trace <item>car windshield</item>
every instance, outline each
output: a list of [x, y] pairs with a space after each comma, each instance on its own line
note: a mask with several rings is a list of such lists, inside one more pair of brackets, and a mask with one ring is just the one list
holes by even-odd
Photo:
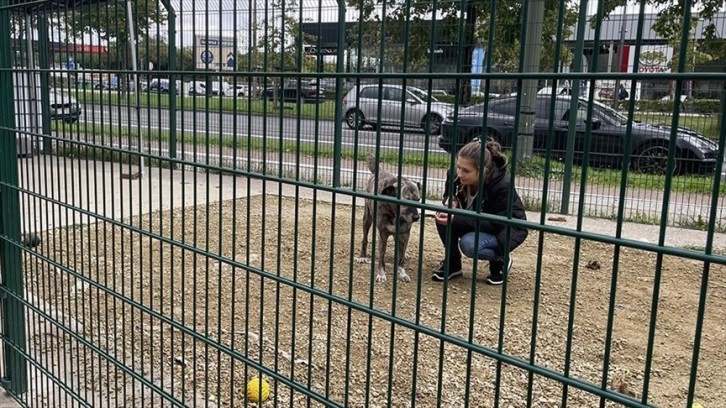
[[425, 101], [429, 100], [433, 102], [438, 102], [438, 100], [434, 96], [429, 94], [418, 88], [410, 87], [408, 87], [407, 90], [419, 98]]
[[594, 101], [595, 106], [598, 108], [600, 114], [607, 120], [608, 120], [614, 124], [620, 124], [622, 125], [627, 124], [628, 120], [626, 116], [612, 108], [599, 102]]

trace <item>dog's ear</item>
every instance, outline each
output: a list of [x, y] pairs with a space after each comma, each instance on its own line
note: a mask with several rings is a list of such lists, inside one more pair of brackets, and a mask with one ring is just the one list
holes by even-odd
[[381, 194], [395, 197], [396, 195], [397, 187], [398, 183], [394, 183], [384, 188], [381, 192]]
[[422, 186], [420, 182], [416, 181], [416, 183], [415, 183], [420, 193], [421, 190], [422, 192]]

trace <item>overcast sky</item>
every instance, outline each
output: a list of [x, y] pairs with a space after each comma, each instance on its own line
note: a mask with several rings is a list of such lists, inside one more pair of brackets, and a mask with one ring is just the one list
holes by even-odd
[[[248, 49], [248, 44], [250, 21], [252, 14], [253, 1], [256, 1], [258, 23], [262, 24], [266, 17], [270, 21], [279, 20], [279, 9], [275, 11], [272, 5], [273, 0], [171, 0], [172, 5], [177, 9], [177, 36], [176, 40], [178, 46], [192, 46], [194, 39], [194, 34], [229, 37], [236, 35], [240, 49]], [[302, 16], [304, 21], [311, 21], [334, 22], [338, 20], [337, 0], [299, 0], [303, 10]], [[596, 14], [598, 5], [598, 0], [588, 1], [588, 15]], [[634, 14], [638, 12], [639, 6], [635, 0], [631, 0], [626, 12]], [[357, 21], [357, 12], [349, 8], [346, 13], [346, 21]], [[88, 37], [84, 39], [85, 44], [106, 45], [96, 38]], [[163, 38], [167, 37], [167, 25], [162, 24], [158, 31]], [[658, 11], [653, 6], [646, 6], [646, 13], [653, 13]], [[611, 13], [616, 16], [623, 13], [622, 6]], [[62, 35], [56, 32], [53, 36], [54, 41], [61, 39]], [[153, 29], [151, 34], [155, 34], [157, 30]], [[279, 3], [284, 0], [274, 0]], [[300, 15], [296, 11], [295, 16]]]

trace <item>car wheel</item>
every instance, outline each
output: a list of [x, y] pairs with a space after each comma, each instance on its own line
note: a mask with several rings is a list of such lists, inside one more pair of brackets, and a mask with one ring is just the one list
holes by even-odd
[[422, 127], [426, 132], [428, 124], [428, 130], [430, 134], [434, 135], [439, 133], [441, 129], [441, 125], [443, 121], [443, 119], [440, 115], [436, 114], [430, 114], [430, 116], [425, 117], [422, 123]]
[[63, 121], [68, 124], [72, 124], [76, 123], [79, 119], [78, 117], [66, 117], [68, 118], [64, 118]]
[[[639, 148], [635, 154], [632, 165], [634, 172], [652, 174], [665, 175], [667, 169], [669, 148], [665, 145], [660, 143], [650, 143]], [[677, 175], [678, 169], [678, 156], [676, 153], [676, 165], [673, 173]]]
[[345, 118], [346, 123], [350, 129], [359, 129], [359, 130], [363, 128], [364, 117], [363, 113], [359, 110], [355, 109], [351, 109], [346, 113]]

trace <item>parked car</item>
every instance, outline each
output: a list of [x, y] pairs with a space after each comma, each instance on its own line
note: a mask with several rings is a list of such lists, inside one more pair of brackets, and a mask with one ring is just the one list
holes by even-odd
[[287, 81], [283, 83], [282, 90], [278, 87], [276, 91], [274, 87], [267, 87], [263, 92], [262, 97], [268, 100], [274, 100], [282, 95], [282, 100], [287, 101], [296, 102], [300, 101], [305, 102], [313, 102], [324, 101], [325, 97], [324, 89], [316, 86], [312, 86], [303, 82], [299, 83], [300, 90], [298, 95], [298, 81]]
[[74, 98], [64, 93], [57, 91], [52, 91], [49, 93], [50, 99], [50, 116], [51, 120], [62, 120], [67, 123], [74, 123], [78, 121], [83, 110], [83, 106]]
[[[585, 148], [588, 104], [593, 103], [589, 162], [589, 166], [619, 168], [627, 150], [631, 153], [631, 169], [637, 172], [662, 174], [666, 171], [671, 126], [666, 124], [650, 124], [633, 121], [630, 146], [625, 146], [628, 118], [617, 111], [599, 102], [579, 98], [575, 130], [574, 154], [577, 162], [582, 164]], [[475, 137], [494, 138], [506, 148], [512, 146], [512, 140], [515, 135], [516, 97], [503, 97], [489, 101], [486, 123], [484, 128], [484, 103], [465, 108], [456, 117], [448, 116], [442, 125], [442, 133], [439, 139], [439, 146], [450, 152], [453, 142], [461, 146]], [[718, 145], [703, 135], [687, 128], [677, 128], [676, 173], [712, 173], [715, 169]], [[571, 96], [557, 96], [554, 103], [552, 157], [558, 159], [564, 159], [567, 146]], [[537, 95], [535, 113], [534, 153], [546, 153], [551, 111], [551, 96]]]
[[234, 96], [239, 96], [243, 97], [248, 95], [249, 94], [249, 90], [247, 85], [237, 84], [239, 85], [228, 85], [228, 86], [224, 92], [225, 95]]
[[[408, 86], [404, 90], [403, 86], [388, 84], [367, 84], [356, 88], [352, 88], [343, 99], [343, 108], [346, 124], [352, 129], [360, 129], [368, 125], [373, 126], [403, 126], [409, 128], [422, 128], [433, 134], [438, 134], [442, 122], [453, 110], [454, 104], [441, 102], [421, 89], [416, 87]], [[381, 108], [379, 112], [379, 100]]]
[[206, 81], [191, 81], [185, 84], [187, 91], [188, 95], [217, 96], [225, 96], [226, 94], [224, 89], [220, 91], [220, 84], [215, 82], [210, 84], [211, 86], [208, 91], [207, 87], [208, 85]]
[[[158, 79], [154, 78], [149, 84], [148, 88], [148, 92], [157, 92], [167, 94], [169, 93], [170, 83], [168, 79]], [[182, 86], [181, 81], [176, 80], [176, 94], [178, 95]]]
[[[324, 78], [316, 79], [318, 78], [309, 80], [309, 85], [313, 87], [319, 86], [325, 91], [329, 93], [333, 93], [336, 91], [337, 83], [337, 78]], [[355, 86], [355, 82], [348, 79], [344, 79], [342, 83], [342, 87], [343, 91], [348, 91]]]

